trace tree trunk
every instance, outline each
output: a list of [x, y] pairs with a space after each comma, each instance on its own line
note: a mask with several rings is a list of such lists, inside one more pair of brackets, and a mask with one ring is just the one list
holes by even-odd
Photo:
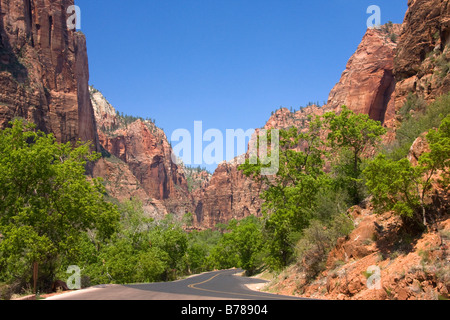
[[39, 263], [35, 262], [33, 264], [33, 289], [35, 294], [37, 294], [37, 288], [38, 272], [38, 264]]

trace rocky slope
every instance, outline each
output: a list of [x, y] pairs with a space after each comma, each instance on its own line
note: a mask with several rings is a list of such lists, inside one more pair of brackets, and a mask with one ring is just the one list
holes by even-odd
[[67, 29], [66, 23], [68, 16], [66, 12], [68, 7], [74, 4], [73, 0], [0, 0], [0, 127], [5, 127], [12, 118], [22, 117], [35, 123], [38, 128], [48, 133], [53, 133], [60, 142], [75, 141], [79, 139], [93, 142], [94, 150], [100, 150], [93, 113], [88, 91], [89, 72], [85, 38], [83, 34]]
[[[449, 253], [450, 243], [450, 220], [448, 215], [443, 217], [437, 224], [437, 230], [414, 238], [401, 232], [401, 222], [399, 218], [388, 212], [378, 216], [373, 214], [370, 207], [366, 209], [355, 207], [349, 213], [354, 220], [356, 227], [349, 237], [340, 239], [336, 247], [329, 256], [326, 269], [312, 282], [308, 283], [304, 274], [298, 265], [291, 266], [272, 282], [266, 289], [281, 294], [292, 294], [297, 296], [337, 300], [411, 300], [424, 299], [429, 300], [448, 299], [450, 290], [450, 257]], [[375, 269], [380, 281], [378, 287], [375, 277], [371, 278]]]
[[[450, 194], [437, 176], [433, 185], [435, 191], [431, 199], [439, 212], [436, 222], [425, 233], [413, 235], [405, 229], [401, 219], [391, 211], [376, 215], [369, 201], [365, 207], [356, 206], [348, 210], [348, 214], [354, 222], [355, 228], [348, 237], [338, 239], [337, 244], [328, 255], [325, 270], [312, 281], [307, 281], [300, 261], [281, 274], [272, 284], [270, 289], [280, 293], [324, 299], [343, 300], [385, 300], [450, 299], [450, 227], [449, 200]], [[413, 165], [417, 165], [417, 160], [423, 152], [429, 152], [429, 147], [422, 135], [412, 145], [408, 158]]]

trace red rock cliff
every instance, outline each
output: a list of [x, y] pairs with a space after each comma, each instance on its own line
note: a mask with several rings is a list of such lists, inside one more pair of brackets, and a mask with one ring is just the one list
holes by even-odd
[[183, 168], [171, 161], [172, 149], [164, 132], [151, 121], [127, 116], [123, 117], [118, 115], [115, 109], [108, 102], [99, 91], [91, 87], [90, 94], [98, 127], [99, 141], [104, 150], [111, 155], [104, 158], [95, 165], [94, 176], [103, 177], [107, 182], [107, 189], [110, 195], [120, 200], [125, 200], [133, 197], [142, 201], [146, 212], [153, 216], [161, 216], [169, 213], [176, 214], [179, 218], [185, 213], [193, 211], [192, 200]]
[[409, 0], [407, 11], [397, 46], [393, 72], [396, 82], [395, 90], [392, 95], [386, 114], [387, 126], [395, 128], [396, 112], [404, 105], [409, 93], [415, 94], [430, 103], [441, 95], [450, 91], [450, 50], [449, 46], [450, 40], [450, 0]]
[[338, 111], [342, 105], [345, 105], [355, 112], [360, 113], [367, 114], [373, 119], [383, 122], [385, 118], [386, 109], [395, 86], [395, 81], [393, 73], [395, 50], [397, 46], [395, 41], [400, 29], [400, 25], [394, 25], [390, 26], [386, 25], [379, 29], [368, 29], [355, 53], [348, 62], [346, 69], [343, 73], [339, 83], [331, 90], [327, 106]]
[[67, 8], [74, 4], [74, 0], [0, 0], [0, 127], [6, 126], [10, 120], [16, 117], [23, 117], [37, 124], [38, 128], [46, 132], [53, 133], [60, 142], [75, 141], [79, 139], [93, 141], [95, 150], [100, 150], [96, 130], [96, 125], [88, 90], [89, 73], [85, 37], [81, 33], [68, 30], [66, 22], [68, 18]]

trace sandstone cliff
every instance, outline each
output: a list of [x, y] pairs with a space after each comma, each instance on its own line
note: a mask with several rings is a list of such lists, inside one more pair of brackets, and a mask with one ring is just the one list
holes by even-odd
[[339, 83], [331, 90], [328, 101], [327, 106], [332, 109], [339, 111], [342, 105], [346, 105], [353, 111], [359, 113], [367, 114], [373, 119], [383, 122], [385, 118], [386, 109], [395, 86], [395, 82], [393, 73], [394, 65], [394, 56], [397, 45], [395, 41], [400, 31], [400, 26], [388, 24], [378, 29], [368, 29], [355, 53], [348, 62], [346, 69], [343, 73]]
[[193, 195], [195, 200], [195, 214], [196, 218], [195, 225], [210, 228], [214, 228], [217, 223], [226, 223], [233, 219], [240, 220], [250, 215], [261, 216], [261, 200], [259, 196], [262, 187], [251, 179], [244, 176], [242, 172], [238, 170], [238, 163], [234, 161], [220, 163], [207, 186], [194, 191]]
[[176, 165], [171, 159], [172, 149], [164, 132], [151, 121], [129, 116], [121, 116], [99, 91], [90, 86], [89, 90], [94, 109], [98, 130], [99, 141], [103, 149], [103, 158], [95, 165], [94, 176], [101, 177], [105, 179], [108, 192], [111, 196], [120, 200], [127, 200], [132, 197], [142, 201], [146, 213], [157, 218], [169, 213], [175, 214], [179, 217], [192, 210], [192, 200], [183, 168]]
[[22, 117], [36, 123], [37, 127], [47, 133], [54, 133], [58, 141], [62, 142], [75, 141], [79, 139], [86, 141], [92, 141], [94, 150], [100, 150], [97, 137], [96, 126], [88, 91], [89, 72], [85, 38], [83, 34], [67, 29], [66, 22], [68, 18], [66, 11], [69, 6], [74, 4], [72, 0], [18, 0], [14, 1], [0, 0], [0, 127], [5, 127], [12, 118]]
[[408, 8], [399, 38], [394, 61], [394, 68], [393, 72], [396, 83], [395, 89], [390, 100], [386, 113], [387, 126], [395, 127], [397, 118], [396, 113], [404, 104], [409, 94], [412, 93], [431, 103], [438, 97], [450, 90], [450, 52], [449, 48], [450, 38], [450, 4], [448, 0], [409, 0]]

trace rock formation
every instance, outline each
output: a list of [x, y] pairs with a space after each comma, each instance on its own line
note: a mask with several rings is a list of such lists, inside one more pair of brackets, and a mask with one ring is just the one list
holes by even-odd
[[448, 0], [409, 0], [408, 8], [399, 38], [394, 61], [394, 74], [396, 85], [386, 112], [386, 121], [388, 127], [395, 127], [396, 113], [404, 104], [409, 94], [413, 93], [428, 102], [434, 101], [439, 96], [450, 91], [450, 52], [449, 48], [450, 38], [450, 4]]
[[96, 126], [88, 91], [89, 73], [85, 38], [83, 34], [68, 29], [66, 22], [68, 18], [67, 10], [69, 6], [74, 4], [72, 0], [18, 0], [14, 1], [0, 0], [0, 127], [5, 127], [12, 118], [21, 117], [33, 122], [44, 132], [53, 133], [59, 142], [74, 142], [79, 139], [93, 142], [93, 150], [100, 150], [97, 137]]
[[355, 53], [348, 62], [346, 69], [343, 73], [339, 83], [331, 90], [328, 101], [327, 106], [338, 111], [342, 105], [346, 105], [353, 111], [359, 113], [368, 114], [372, 119], [383, 122], [385, 117], [386, 110], [392, 93], [395, 87], [395, 82], [393, 73], [394, 65], [394, 56], [397, 45], [395, 41], [400, 31], [400, 26], [388, 24], [378, 29], [374, 28], [368, 29]]
[[161, 216], [169, 213], [173, 213], [180, 217], [185, 213], [192, 211], [192, 202], [183, 168], [176, 165], [172, 160], [172, 149], [164, 132], [149, 120], [127, 116], [120, 116], [97, 89], [90, 87], [90, 94], [98, 128], [99, 141], [103, 149], [103, 159], [96, 164], [94, 170], [94, 176], [101, 177], [105, 179], [108, 192], [111, 196], [120, 200], [127, 200], [131, 198], [136, 198], [144, 204], [145, 210], [151, 216]]
[[218, 223], [226, 223], [232, 219], [240, 220], [251, 215], [261, 216], [261, 200], [259, 196], [261, 190], [261, 186], [250, 178], [245, 177], [242, 172], [238, 170], [238, 162], [234, 161], [220, 163], [207, 186], [194, 192], [195, 206], [195, 212], [196, 219], [195, 224], [203, 227], [212, 228]]

